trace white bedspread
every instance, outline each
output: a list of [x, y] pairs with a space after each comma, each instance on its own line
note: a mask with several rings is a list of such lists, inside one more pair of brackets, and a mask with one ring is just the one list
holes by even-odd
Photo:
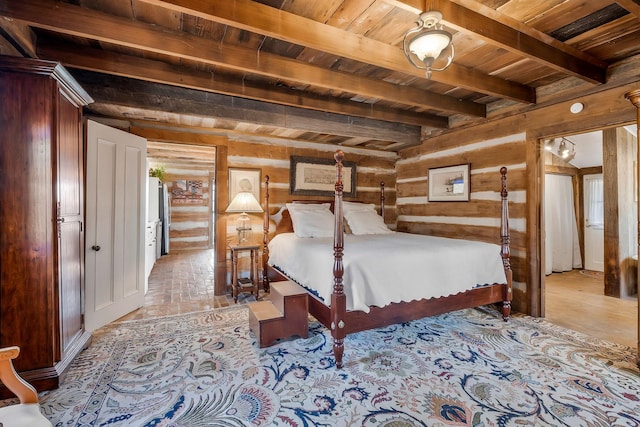
[[[500, 246], [481, 242], [393, 232], [379, 235], [345, 235], [344, 254], [344, 284], [348, 310], [361, 310], [367, 312], [369, 306], [384, 306], [392, 302], [408, 301], [452, 295], [483, 284], [505, 283], [506, 279], [500, 254]], [[298, 238], [292, 232], [276, 235], [269, 244], [269, 264], [276, 267], [298, 283], [315, 291], [329, 306], [333, 285], [333, 238]]]

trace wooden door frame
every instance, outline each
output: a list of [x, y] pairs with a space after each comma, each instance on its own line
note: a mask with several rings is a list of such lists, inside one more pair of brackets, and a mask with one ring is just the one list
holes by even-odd
[[226, 295], [227, 291], [227, 219], [225, 214], [225, 210], [229, 203], [228, 186], [219, 184], [228, 182], [228, 146], [219, 144], [216, 148], [216, 162], [215, 169], [216, 191], [215, 209], [216, 209], [215, 255], [214, 270], [214, 296]]
[[[527, 193], [533, 196], [529, 201], [528, 221], [531, 225], [527, 227], [530, 240], [528, 262], [529, 260], [529, 278], [528, 291], [529, 314], [536, 317], [545, 317], [545, 276], [543, 267], [545, 263], [545, 245], [543, 237], [545, 228], [544, 219], [544, 175], [545, 171], [544, 152], [544, 140], [560, 136], [583, 133], [625, 126], [634, 123], [619, 123], [607, 125], [597, 124], [591, 124], [585, 121], [571, 123], [564, 123], [527, 132], [527, 164], [532, 165], [531, 171], [527, 189]], [[639, 151], [637, 166], [638, 177], [640, 175], [640, 148]], [[640, 285], [640, 272], [638, 273], [639, 280]]]

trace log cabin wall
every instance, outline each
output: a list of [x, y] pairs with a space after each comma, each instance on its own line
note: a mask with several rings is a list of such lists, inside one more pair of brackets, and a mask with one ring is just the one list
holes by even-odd
[[[185, 128], [181, 129], [160, 128], [156, 123], [153, 127], [132, 126], [128, 131], [151, 140], [166, 143], [216, 147], [216, 161], [215, 182], [220, 183], [216, 188], [216, 262], [215, 294], [220, 295], [226, 294], [229, 281], [230, 263], [227, 244], [236, 242], [235, 223], [236, 214], [224, 213], [229, 203], [228, 168], [260, 169], [262, 181], [266, 175], [270, 175], [270, 213], [274, 213], [289, 200], [322, 199], [314, 196], [290, 196], [289, 191], [289, 169], [291, 156], [298, 156], [323, 159], [332, 159], [337, 147], [332, 144], [313, 143], [273, 138], [261, 138], [252, 141], [249, 137], [216, 135]], [[380, 151], [342, 146], [346, 160], [355, 162], [357, 167], [356, 180], [356, 199], [368, 203], [374, 203], [379, 209], [379, 198], [380, 182], [385, 181], [385, 222], [392, 228], [396, 228], [396, 172], [395, 167], [398, 156], [393, 152]], [[250, 214], [253, 226], [252, 238], [255, 243], [262, 243], [262, 216], [258, 214]], [[262, 182], [260, 204], [264, 205], [264, 182]], [[239, 268], [245, 268], [246, 260], [242, 259]], [[332, 200], [331, 196], [325, 199]]]
[[[499, 185], [498, 168], [502, 165], [509, 167], [508, 181], [511, 228], [512, 266], [514, 276], [514, 310], [538, 316], [544, 315], [543, 278], [541, 267], [544, 263], [540, 229], [544, 227], [540, 216], [543, 197], [541, 182], [544, 171], [544, 157], [540, 139], [556, 136], [614, 127], [634, 122], [637, 116], [633, 106], [629, 107], [624, 95], [637, 87], [637, 83], [621, 84], [615, 87], [603, 88], [580, 97], [553, 105], [542, 103], [530, 111], [511, 115], [502, 114], [483, 123], [462, 126], [445, 134], [429, 138], [419, 146], [401, 151], [397, 167], [398, 230], [425, 234], [432, 233], [449, 236], [459, 236], [486, 241], [499, 242], [494, 202], [480, 197], [483, 191], [495, 192]], [[471, 162], [471, 202], [427, 203], [427, 171], [429, 167], [446, 166]], [[580, 114], [570, 114], [569, 107], [578, 100], [586, 106]]]
[[[526, 293], [526, 278], [523, 274], [526, 261], [526, 168], [525, 133], [515, 133], [489, 139], [481, 133], [474, 132], [475, 138], [465, 136], [465, 138], [445, 136], [431, 140], [419, 148], [406, 151], [397, 164], [397, 192], [398, 230], [413, 233], [477, 240], [500, 244], [501, 191], [499, 170], [503, 165], [508, 168], [508, 180], [512, 268], [514, 272], [514, 295]], [[445, 167], [470, 162], [470, 201], [428, 201], [428, 168]], [[522, 307], [514, 305], [515, 310], [521, 311]]]
[[[274, 213], [287, 202], [292, 200], [319, 199], [333, 200], [333, 197], [311, 196], [291, 196], [289, 190], [290, 156], [297, 156], [333, 160], [333, 156], [337, 148], [333, 145], [282, 140], [278, 145], [266, 143], [258, 143], [242, 141], [233, 141], [229, 143], [228, 167], [249, 168], [256, 168], [261, 169], [262, 181], [266, 175], [270, 175], [270, 199], [271, 213]], [[395, 153], [366, 150], [356, 148], [340, 147], [345, 153], [345, 160], [356, 162], [356, 198], [347, 200], [357, 200], [368, 203], [373, 203], [379, 209], [380, 185], [381, 180], [385, 182], [386, 189], [385, 193], [386, 197], [385, 204], [392, 207], [386, 211], [386, 223], [395, 228], [395, 164], [397, 157]], [[260, 233], [262, 228], [262, 217], [258, 216], [260, 223]], [[262, 199], [264, 195], [263, 188], [261, 194]]]

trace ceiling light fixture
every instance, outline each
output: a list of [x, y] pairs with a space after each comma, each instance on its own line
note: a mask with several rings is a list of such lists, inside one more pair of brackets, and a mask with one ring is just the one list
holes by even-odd
[[[427, 79], [430, 79], [432, 71], [443, 71], [452, 63], [454, 55], [454, 47], [452, 43], [452, 35], [443, 29], [443, 25], [440, 23], [442, 19], [442, 14], [437, 11], [429, 11], [421, 14], [417, 22], [417, 27], [409, 30], [405, 33], [403, 40], [403, 47], [404, 53], [409, 62], [417, 68], [426, 70]], [[441, 57], [446, 57], [446, 64], [438, 68], [433, 67], [434, 62]]]
[[[559, 145], [558, 150], [558, 155], [564, 160], [568, 162], [574, 158], [576, 153], [575, 150], [575, 144], [567, 139], [566, 138], [562, 138]], [[572, 145], [570, 147], [567, 143]]]
[[544, 150], [556, 155], [562, 159], [567, 162], [573, 160], [576, 154], [575, 147], [575, 143], [563, 137], [549, 139], [544, 141]]

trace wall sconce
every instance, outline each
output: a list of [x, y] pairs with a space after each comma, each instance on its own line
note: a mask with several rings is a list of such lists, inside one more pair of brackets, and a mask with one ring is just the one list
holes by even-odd
[[[438, 25], [442, 19], [442, 14], [437, 11], [429, 11], [421, 14], [417, 22], [417, 27], [409, 30], [405, 33], [403, 40], [403, 47], [404, 53], [409, 62], [416, 68], [427, 70], [427, 78], [430, 79], [432, 71], [443, 71], [452, 63], [454, 56], [454, 48], [452, 42], [452, 35], [448, 32], [444, 30], [442, 24]], [[447, 62], [443, 67], [437, 68], [433, 68], [434, 61], [446, 54]]]
[[232, 213], [241, 212], [241, 213], [236, 222], [236, 229], [238, 233], [238, 244], [246, 243], [250, 240], [252, 227], [250, 219], [247, 213], [254, 213], [263, 212], [263, 210], [251, 191], [242, 191], [237, 193], [226, 210], [227, 213]]

